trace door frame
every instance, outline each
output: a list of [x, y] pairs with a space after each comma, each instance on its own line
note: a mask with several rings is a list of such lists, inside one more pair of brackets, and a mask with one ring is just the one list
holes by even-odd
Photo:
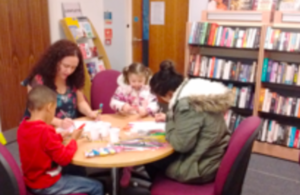
[[132, 0], [126, 0], [126, 24], [127, 22], [126, 31], [126, 49], [127, 47], [126, 56], [126, 66], [132, 63], [133, 61], [133, 51], [132, 53], [133, 48], [132, 30]]

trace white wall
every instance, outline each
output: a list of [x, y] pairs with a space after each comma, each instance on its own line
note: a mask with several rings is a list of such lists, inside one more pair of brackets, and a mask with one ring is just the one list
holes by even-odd
[[59, 23], [60, 19], [64, 18], [63, 17], [62, 6], [62, 2], [79, 2], [81, 6], [81, 8], [83, 15], [88, 17], [90, 19], [94, 26], [101, 40], [104, 40], [104, 26], [103, 5], [103, 0], [48, 0], [49, 18], [50, 31], [50, 35], [51, 41], [52, 43], [63, 38], [65, 38], [63, 31]]
[[189, 22], [200, 21], [201, 19], [201, 15], [203, 10], [206, 10], [207, 6], [209, 0], [189, 0]]
[[[112, 12], [112, 24], [105, 25], [105, 23], [103, 27], [112, 28], [113, 32], [112, 44], [104, 46], [108, 56], [110, 60], [111, 65], [113, 69], [121, 71], [123, 67], [129, 65], [132, 60], [131, 56], [132, 56], [131, 38], [131, 17], [132, 13], [131, 12], [131, 0], [103, 0], [103, 4], [104, 8], [103, 11], [108, 11]], [[129, 28], [127, 28], [127, 24], [129, 24]]]

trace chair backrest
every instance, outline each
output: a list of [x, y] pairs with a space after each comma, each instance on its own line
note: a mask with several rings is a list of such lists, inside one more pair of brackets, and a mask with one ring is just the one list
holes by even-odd
[[242, 121], [232, 135], [226, 152], [222, 160], [216, 177], [215, 184], [215, 195], [240, 195], [242, 188], [244, 180], [251, 154], [253, 144], [257, 136], [259, 130], [261, 126], [261, 120], [257, 117], [249, 117]]
[[11, 154], [6, 148], [6, 147], [1, 144], [0, 145], [0, 174], [1, 172], [0, 179], [0, 186], [4, 186], [6, 187], [1, 187], [1, 194], [18, 195], [25, 195], [27, 194], [26, 189], [21, 171], [17, 163], [14, 158]]
[[102, 112], [105, 114], [111, 114], [115, 112], [110, 108], [110, 101], [115, 91], [118, 86], [117, 81], [117, 79], [120, 74], [120, 72], [113, 70], [106, 70], [97, 74], [94, 78], [92, 83], [91, 92], [91, 103], [92, 109], [99, 109], [99, 104], [101, 103], [103, 104], [103, 108]]

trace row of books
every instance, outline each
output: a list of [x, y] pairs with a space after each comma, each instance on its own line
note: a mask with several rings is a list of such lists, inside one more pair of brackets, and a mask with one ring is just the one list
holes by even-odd
[[189, 44], [194, 44], [225, 47], [248, 48], [259, 48], [260, 30], [259, 28], [248, 28], [234, 27], [236, 28], [230, 27], [220, 26], [216, 23], [211, 23], [203, 22], [205, 23], [194, 22], [192, 25], [190, 34], [189, 39]]
[[270, 143], [275, 144], [281, 145], [293, 148], [300, 148], [300, 129], [294, 126], [285, 125], [281, 124], [274, 120], [269, 120], [265, 119], [264, 121], [263, 119], [263, 124], [262, 128], [259, 133], [257, 140]]
[[195, 54], [197, 55], [190, 55], [189, 64], [189, 74], [194, 76], [198, 76], [218, 79], [238, 81], [245, 82], [254, 82], [257, 63], [255, 61], [251, 64], [247, 63], [242, 63], [241, 61], [233, 62], [235, 61], [214, 57], [202, 56], [199, 54]]
[[66, 17], [64, 19], [67, 25], [72, 33], [72, 34], [75, 39], [79, 39], [84, 37], [89, 38], [94, 38], [95, 36], [93, 32], [92, 27], [89, 21], [86, 17], [77, 17], [79, 18]]
[[300, 50], [300, 33], [298, 32], [289, 32], [285, 30], [277, 29], [273, 29], [272, 27], [268, 27], [265, 40], [264, 47], [265, 49], [282, 51], [295, 52], [299, 52]]
[[298, 64], [289, 64], [285, 62], [280, 62], [271, 60], [267, 58], [265, 58], [263, 63], [261, 81], [265, 82], [278, 83], [292, 85], [300, 85], [300, 69]]
[[288, 116], [296, 117], [300, 118], [300, 109], [299, 111], [300, 105], [300, 98], [283, 96], [266, 88], [262, 88], [260, 91], [259, 104], [259, 110], [263, 112], [266, 112], [278, 114]]
[[230, 133], [233, 133], [238, 126], [246, 117], [238, 114], [235, 112], [231, 110], [229, 110], [225, 113], [224, 117], [226, 124]]
[[233, 104], [232, 106], [234, 107], [246, 109], [253, 109], [254, 95], [252, 87], [246, 86], [248, 87], [241, 87], [233, 86], [233, 84], [229, 84], [228, 87], [229, 88], [232, 90], [235, 95], [235, 99]]

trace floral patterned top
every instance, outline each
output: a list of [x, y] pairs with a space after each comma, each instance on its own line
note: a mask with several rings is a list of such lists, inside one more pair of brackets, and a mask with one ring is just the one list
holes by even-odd
[[[67, 87], [66, 93], [65, 94], [61, 94], [57, 93], [57, 105], [56, 112], [55, 116], [62, 119], [67, 117], [72, 119], [77, 118], [77, 97], [76, 93], [77, 89], [75, 88], [73, 88]], [[43, 85], [43, 79], [40, 75], [36, 75], [31, 83], [30, 84], [28, 80], [23, 81], [22, 84], [23, 86], [27, 86], [28, 85], [32, 87], [36, 86], [37, 85]], [[30, 114], [26, 108], [25, 117], [29, 117], [31, 115]]]
[[149, 86], [146, 85], [142, 87], [139, 91], [137, 91], [130, 86], [128, 85], [124, 85], [118, 87], [113, 96], [110, 103], [111, 108], [117, 112], [120, 112], [122, 108], [126, 103], [134, 107], [138, 107], [142, 106], [146, 107], [147, 110], [149, 115], [154, 115], [159, 109], [157, 101], [157, 98], [152, 94], [151, 94]]

